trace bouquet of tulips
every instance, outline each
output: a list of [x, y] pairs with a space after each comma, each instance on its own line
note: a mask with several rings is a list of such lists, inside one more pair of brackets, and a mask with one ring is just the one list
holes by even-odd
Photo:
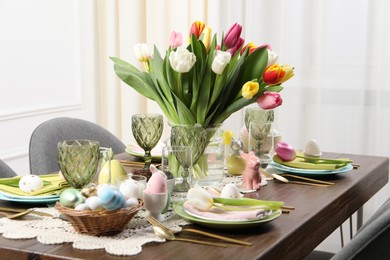
[[216, 34], [211, 38], [211, 28], [198, 20], [191, 25], [187, 46], [183, 46], [183, 38], [180, 33], [172, 32], [170, 39], [170, 45], [163, 56], [155, 46], [152, 55], [149, 51], [146, 44], [136, 44], [135, 53], [140, 62], [144, 64], [144, 71], [118, 58], [110, 58], [114, 63], [114, 69], [120, 79], [144, 96], [157, 102], [170, 123], [192, 125], [198, 123], [204, 127], [220, 124], [233, 113], [250, 104], [256, 102], [264, 109], [272, 109], [282, 104], [282, 100], [279, 92], [284, 88], [280, 85], [293, 76], [293, 68], [288, 65], [280, 65], [276, 63], [278, 58], [269, 45], [256, 46], [251, 42], [245, 44], [245, 40], [241, 36], [242, 26], [236, 23], [232, 26], [219, 43]]

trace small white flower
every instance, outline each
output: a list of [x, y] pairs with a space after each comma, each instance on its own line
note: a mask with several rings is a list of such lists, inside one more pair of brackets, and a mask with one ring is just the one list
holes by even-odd
[[268, 56], [268, 60], [267, 67], [276, 63], [278, 59], [278, 54], [277, 54], [271, 50], [267, 48]]
[[218, 50], [217, 49], [215, 57], [212, 64], [212, 71], [217, 74], [220, 75], [222, 74], [225, 68], [229, 63], [231, 59], [231, 53]]
[[147, 44], [143, 43], [139, 43], [134, 45], [134, 53], [136, 57], [140, 62], [144, 62], [148, 61], [149, 57], [149, 50], [147, 46]]
[[171, 51], [169, 58], [170, 64], [173, 70], [180, 73], [185, 73], [189, 72], [194, 65], [196, 61], [196, 57], [195, 54], [189, 51], [185, 48], [179, 48], [175, 51]]

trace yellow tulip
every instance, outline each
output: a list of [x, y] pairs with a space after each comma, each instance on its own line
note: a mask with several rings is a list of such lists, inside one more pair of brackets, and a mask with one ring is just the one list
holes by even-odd
[[242, 88], [242, 96], [246, 99], [252, 99], [254, 95], [256, 95], [258, 93], [259, 89], [259, 84], [257, 82], [249, 81], [245, 83]]

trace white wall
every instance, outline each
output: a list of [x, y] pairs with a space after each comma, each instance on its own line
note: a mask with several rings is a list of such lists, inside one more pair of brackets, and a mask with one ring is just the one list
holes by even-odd
[[1, 0], [0, 5], [0, 86], [1, 90], [0, 113], [0, 158], [7, 162], [19, 175], [29, 174], [28, 149], [30, 136], [35, 127], [44, 121], [54, 117], [65, 116], [87, 118], [92, 121], [96, 120], [97, 113], [95, 107], [99, 85], [95, 79], [96, 71], [95, 55], [96, 49], [96, 38], [95, 7], [93, 1], [58, 1], [42, 0], [36, 1], [20, 0], [16, 1], [8, 0]]

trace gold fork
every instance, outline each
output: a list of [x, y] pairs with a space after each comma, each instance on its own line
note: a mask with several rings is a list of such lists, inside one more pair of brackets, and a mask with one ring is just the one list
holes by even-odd
[[[182, 229], [182, 232], [186, 231], [187, 232], [195, 233], [214, 238], [219, 239], [223, 241], [234, 243], [247, 246], [251, 246], [253, 244], [252, 243], [235, 239], [210, 233], [208, 232], [198, 230], [190, 228], [185, 228], [187, 229]], [[159, 227], [165, 231], [173, 234], [174, 232], [170, 229], [165, 226], [160, 222], [152, 216], [148, 216], [147, 219], [151, 224]]]

